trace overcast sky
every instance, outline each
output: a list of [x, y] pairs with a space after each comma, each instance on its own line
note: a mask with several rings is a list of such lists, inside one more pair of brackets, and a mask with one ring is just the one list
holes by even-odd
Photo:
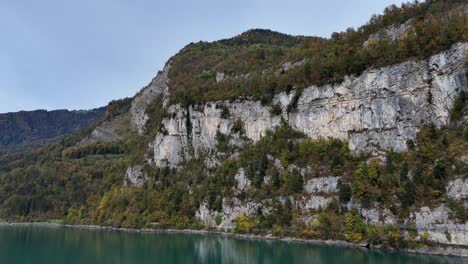
[[163, 66], [166, 60], [187, 44], [191, 42], [216, 40], [233, 36], [252, 28], [264, 28], [296, 35], [313, 35], [329, 37], [332, 32], [344, 30], [349, 27], [357, 27], [367, 22], [372, 14], [381, 13], [386, 6], [394, 3], [399, 5], [403, 1], [379, 0], [217, 0], [26, 0], [0, 0], [0, 113], [23, 110], [46, 109], [88, 109], [105, 105], [111, 100], [131, 96], [147, 84]]

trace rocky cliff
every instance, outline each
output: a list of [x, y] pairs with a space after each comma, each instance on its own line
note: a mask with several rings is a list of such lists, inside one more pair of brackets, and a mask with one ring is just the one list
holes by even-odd
[[[143, 135], [147, 120], [146, 107], [158, 98], [166, 112], [161, 122], [161, 128], [148, 147], [147, 163], [156, 167], [182, 168], [187, 161], [204, 156], [206, 168], [219, 166], [225, 158], [217, 149], [219, 135], [224, 135], [232, 145], [241, 146], [258, 141], [269, 131], [286, 124], [313, 139], [322, 138], [335, 138], [346, 141], [352, 153], [369, 152], [378, 157], [382, 151], [407, 151], [408, 142], [414, 141], [420, 127], [431, 124], [440, 127], [448, 125], [450, 121], [449, 115], [455, 98], [462, 92], [468, 92], [466, 58], [468, 43], [458, 43], [447, 50], [423, 60], [411, 60], [392, 66], [367, 70], [358, 76], [346, 76], [343, 82], [334, 84], [308, 87], [302, 91], [293, 90], [289, 93], [284, 92], [275, 95], [271, 104], [266, 105], [261, 102], [247, 99], [208, 102], [186, 106], [168, 103], [170, 81], [167, 74], [170, 63], [149, 85], [136, 95], [131, 108], [133, 126]], [[468, 244], [467, 223], [456, 223], [449, 219], [450, 210], [443, 204], [435, 208], [422, 207], [411, 215], [402, 226], [415, 225], [421, 237], [423, 233], [429, 234], [425, 238], [439, 243], [463, 245]], [[207, 225], [224, 230], [232, 229], [234, 220], [237, 216], [254, 214], [260, 207], [268, 215], [270, 201], [244, 201], [235, 198], [222, 200], [222, 212], [211, 211], [206, 204], [201, 204], [196, 216]], [[323, 175], [303, 183], [305, 192], [300, 198], [282, 197], [282, 202], [290, 198], [296, 209], [304, 212], [325, 208], [337, 198], [339, 176]], [[386, 225], [397, 224], [395, 216], [387, 208], [377, 205], [363, 209], [359, 203], [352, 201], [346, 206], [359, 209], [363, 218], [370, 224]], [[448, 192], [454, 199], [465, 200], [468, 183], [462, 177], [447, 185]], [[145, 173], [139, 164], [127, 169], [126, 183], [141, 185], [146, 181]], [[245, 191], [251, 184], [241, 168], [236, 175], [237, 193]], [[301, 175], [307, 174], [307, 168], [302, 168]], [[222, 82], [226, 78], [217, 78], [217, 82]], [[281, 111], [271, 111], [274, 106]], [[296, 104], [293, 109], [290, 104]], [[281, 170], [292, 168], [277, 168]]]
[[[382, 16], [375, 16], [362, 27], [332, 34], [330, 38], [293, 36], [269, 30], [253, 29], [232, 38], [211, 42], [191, 43], [174, 55], [152, 81], [133, 97], [111, 102], [104, 117], [89, 127], [38, 150], [0, 157], [0, 218], [16, 221], [43, 221], [47, 219], [61, 219], [68, 224], [87, 224], [131, 228], [211, 229], [246, 234], [326, 240], [344, 240], [357, 244], [418, 250], [423, 245], [451, 249], [442, 253], [467, 256], [468, 188], [468, 107], [466, 11], [468, 7], [463, 0], [433, 0], [388, 7]], [[39, 137], [55, 119], [52, 114], [39, 111], [32, 120], [18, 117], [22, 114], [0, 116], [0, 132], [9, 131], [7, 142], [24, 142], [25, 134]], [[66, 118], [56, 130], [64, 134], [67, 127], [81, 122], [60, 112]]]
[[[219, 133], [232, 136], [235, 141], [242, 140], [232, 130], [237, 120], [242, 122], [246, 138], [255, 142], [268, 132], [275, 129], [283, 121], [312, 138], [325, 138], [332, 137], [348, 141], [350, 149], [354, 152], [384, 150], [403, 151], [407, 149], [407, 142], [415, 139], [419, 126], [433, 124], [439, 127], [448, 124], [450, 109], [456, 96], [467, 89], [465, 58], [468, 47], [468, 43], [459, 43], [447, 51], [433, 56], [426, 60], [416, 61], [409, 61], [393, 66], [369, 70], [358, 76], [347, 76], [342, 83], [331, 85], [307, 87], [297, 98], [297, 109], [288, 113], [288, 109], [297, 91], [274, 95], [273, 103], [281, 106], [281, 114], [275, 115], [270, 113], [271, 105], [264, 105], [259, 101], [242, 100], [209, 102], [204, 104], [192, 105], [186, 108], [178, 104], [167, 106], [168, 117], [164, 118], [162, 122], [163, 131], [157, 134], [150, 147], [154, 149], [152, 160], [157, 166], [166, 166], [177, 167], [185, 160], [195, 157], [201, 152], [212, 150], [216, 144], [216, 135]], [[157, 96], [162, 95], [167, 99], [167, 67], [151, 84], [137, 95], [132, 106], [133, 124], [142, 134], [146, 119], [145, 108]]]

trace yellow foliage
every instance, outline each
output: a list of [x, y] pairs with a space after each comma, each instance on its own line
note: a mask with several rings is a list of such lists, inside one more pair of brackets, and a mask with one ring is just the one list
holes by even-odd
[[236, 232], [245, 233], [250, 233], [253, 229], [254, 225], [253, 221], [243, 214], [241, 214], [234, 220], [235, 226], [235, 230]]
[[273, 231], [273, 235], [276, 236], [282, 236], [283, 234], [283, 227], [280, 226], [276, 224], [275, 223], [272, 227]]
[[422, 241], [427, 241], [430, 237], [430, 233], [428, 231], [424, 231], [421, 235], [420, 237]]
[[112, 195], [112, 194], [111, 190], [110, 192], [106, 192], [103, 196], [99, 205], [98, 209], [100, 210], [104, 209], [107, 204], [109, 201]]
[[358, 243], [362, 241], [364, 236], [363, 235], [362, 233], [355, 233], [351, 235], [350, 240], [354, 243]]
[[305, 229], [302, 234], [306, 238], [317, 238], [319, 236], [319, 232], [317, 230], [310, 228], [309, 229]]

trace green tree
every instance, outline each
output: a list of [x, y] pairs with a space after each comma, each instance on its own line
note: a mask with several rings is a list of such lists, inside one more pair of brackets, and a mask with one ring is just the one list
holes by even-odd
[[344, 218], [345, 228], [345, 237], [346, 239], [355, 243], [358, 243], [362, 241], [364, 237], [365, 233], [365, 226], [360, 215], [359, 214], [356, 210], [353, 210], [353, 211], [346, 213]]

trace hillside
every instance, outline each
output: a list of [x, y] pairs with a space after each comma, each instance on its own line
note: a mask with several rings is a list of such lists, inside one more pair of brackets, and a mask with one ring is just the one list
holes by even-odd
[[3, 150], [19, 148], [22, 146], [33, 145], [39, 145], [57, 137], [66, 135], [81, 128], [88, 126], [102, 117], [105, 112], [105, 107], [87, 111], [72, 111], [64, 110], [48, 111], [44, 110], [28, 111], [24, 111], [13, 113], [0, 114], [0, 146]]
[[153, 80], [132, 98], [112, 102], [108, 107], [107, 114], [98, 122], [34, 152], [0, 158], [0, 218], [18, 221], [57, 221], [69, 224], [93, 224], [128, 228], [183, 229], [204, 229], [237, 233], [338, 240], [395, 248], [414, 248], [439, 245], [449, 248], [445, 253], [467, 256], [468, 232], [468, 95], [468, 7], [465, 1], [429, 1], [392, 6], [360, 28], [332, 34], [329, 39], [303, 36], [292, 36], [268, 30], [254, 29], [229, 39], [212, 42], [191, 43], [171, 58]]
[[360, 75], [365, 69], [382, 67], [403, 62], [409, 59], [422, 59], [447, 49], [459, 40], [466, 37], [466, 6], [460, 5], [464, 1], [447, 1], [443, 3], [430, 1], [424, 4], [406, 4], [399, 8], [390, 5], [385, 11], [385, 15], [373, 17], [369, 23], [356, 29], [349, 28], [345, 32], [333, 33], [329, 39], [315, 37], [293, 36], [267, 30], [251, 30], [229, 39], [212, 42], [191, 43], [169, 60], [170, 97], [172, 102], [179, 102], [190, 104], [207, 101], [234, 99], [241, 97], [249, 97], [269, 104], [274, 94], [294, 88], [302, 89], [312, 85], [320, 85], [341, 82], [346, 75]]

